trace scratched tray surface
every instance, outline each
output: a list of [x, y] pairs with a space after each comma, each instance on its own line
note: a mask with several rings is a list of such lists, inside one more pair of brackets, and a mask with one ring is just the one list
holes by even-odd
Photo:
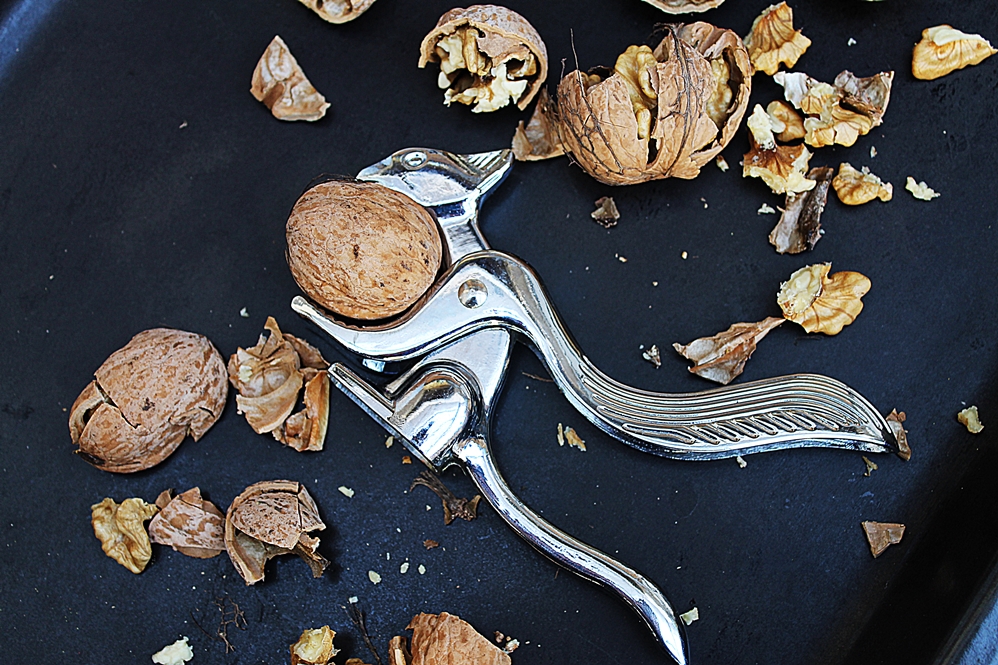
[[[303, 628], [330, 624], [345, 657], [372, 659], [341, 607], [356, 595], [379, 650], [418, 612], [454, 612], [488, 636], [497, 630], [520, 640], [514, 663], [590, 662], [661, 663], [666, 659], [636, 616], [617, 599], [549, 563], [514, 535], [486, 505], [476, 521], [443, 526], [439, 501], [424, 488], [406, 491], [419, 466], [402, 464], [400, 446], [384, 447], [385, 432], [341, 394], [335, 392], [325, 451], [299, 454], [251, 431], [232, 403], [212, 430], [150, 471], [121, 477], [93, 469], [71, 454], [66, 410], [106, 356], [142, 329], [166, 325], [206, 334], [226, 356], [254, 342], [268, 314], [336, 359], [343, 356], [288, 308], [297, 290], [285, 264], [283, 230], [288, 210], [307, 183], [321, 173], [352, 173], [402, 147], [419, 144], [468, 153], [505, 147], [521, 114], [513, 108], [480, 116], [442, 105], [434, 71], [417, 70], [418, 42], [449, 4], [382, 0], [351, 25], [329, 26], [292, 0], [272, 0], [234, 9], [217, 3], [45, 2], [0, 3], [0, 325], [7, 342], [0, 360], [0, 511], [0, 621], [5, 627], [4, 662], [140, 662], [181, 635], [189, 636], [197, 663], [280, 663]], [[701, 619], [687, 629], [693, 663], [932, 663], [956, 635], [971, 634], [998, 546], [995, 490], [998, 243], [995, 237], [995, 59], [934, 82], [915, 82], [908, 70], [912, 45], [924, 27], [943, 23], [998, 39], [998, 12], [987, 3], [794, 2], [796, 22], [814, 42], [797, 68], [826, 82], [845, 68], [864, 76], [892, 68], [898, 73], [884, 124], [849, 149], [821, 149], [811, 164], [850, 162], [895, 183], [894, 201], [847, 209], [832, 197], [822, 219], [826, 234], [811, 254], [777, 256], [765, 239], [775, 219], [755, 211], [782, 201], [737, 172], [747, 141], [743, 130], [724, 152], [730, 172], [707, 165], [699, 178], [614, 189], [600, 185], [564, 160], [518, 165], [482, 210], [482, 225], [493, 246], [523, 258], [537, 270], [582, 350], [613, 378], [649, 390], [680, 392], [709, 388], [669, 346], [777, 313], [774, 295], [781, 281], [802, 265], [823, 261], [868, 275], [874, 284], [857, 321], [837, 337], [807, 336], [788, 323], [765, 338], [739, 381], [802, 371], [830, 374], [859, 390], [882, 411], [906, 410], [914, 458], [880, 457], [870, 478], [858, 453], [804, 449], [752, 456], [743, 470], [732, 460], [692, 464], [646, 456], [598, 432], [570, 407], [526, 349], [515, 351], [493, 431], [497, 461], [516, 493], [553, 523], [657, 581], [679, 613], [697, 606]], [[277, 478], [305, 482], [328, 525], [320, 549], [334, 564], [319, 581], [295, 558], [272, 561], [264, 583], [246, 588], [226, 557], [197, 561], [157, 546], [147, 571], [135, 576], [103, 555], [89, 525], [89, 506], [106, 496], [155, 498], [163, 489], [198, 487], [222, 508], [252, 482]], [[508, 3], [528, 17], [548, 43], [553, 83], [576, 56], [583, 67], [606, 64], [668, 17], [639, 1], [600, 2]], [[281, 35], [332, 109], [315, 124], [278, 122], [248, 94], [250, 73], [273, 34]], [[904, 542], [873, 561], [859, 527], [866, 519], [907, 523]], [[766, 2], [731, 1], [701, 17], [744, 34]], [[228, 630], [233, 652], [212, 636], [219, 626], [218, 597], [234, 601], [246, 613], [246, 630]], [[623, 216], [618, 227], [606, 231], [587, 218], [596, 198], [612, 194]], [[978, 404], [987, 430], [973, 438], [954, 419], [966, 402]], [[943, 196], [926, 204], [902, 191], [907, 174], [926, 181]], [[574, 427], [588, 444], [585, 453], [556, 444], [557, 423]], [[752, 101], [766, 103], [779, 94], [771, 80], [757, 76]], [[473, 494], [471, 480], [452, 470], [443, 478], [461, 496]], [[664, 350], [660, 370], [640, 358], [650, 343]]]

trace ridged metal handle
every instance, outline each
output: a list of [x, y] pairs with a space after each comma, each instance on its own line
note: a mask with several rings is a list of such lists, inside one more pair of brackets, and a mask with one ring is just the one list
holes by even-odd
[[584, 578], [614, 591], [638, 613], [670, 656], [680, 665], [686, 665], [687, 660], [683, 638], [672, 607], [656, 585], [634, 570], [558, 529], [532, 511], [515, 496], [499, 472], [483, 437], [467, 438], [455, 446], [451, 453], [462, 461], [470, 475], [486, 499], [513, 530], [535, 548], [560, 565]]

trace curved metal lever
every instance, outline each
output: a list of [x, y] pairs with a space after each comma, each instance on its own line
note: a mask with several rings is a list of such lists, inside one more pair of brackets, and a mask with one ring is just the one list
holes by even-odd
[[518, 333], [529, 341], [566, 397], [586, 418], [611, 435], [643, 451], [662, 456], [690, 460], [718, 459], [745, 453], [806, 446], [832, 447], [873, 452], [897, 452], [897, 443], [885, 420], [861, 395], [841, 382], [819, 375], [794, 375], [686, 394], [665, 394], [640, 390], [618, 383], [598, 370], [579, 350], [552, 306], [537, 275], [517, 258], [491, 250], [471, 254], [454, 265], [423, 303], [392, 324], [378, 328], [358, 328], [339, 324], [299, 296], [291, 306], [357, 355], [383, 360], [404, 360], [423, 355], [472, 332], [498, 326]]

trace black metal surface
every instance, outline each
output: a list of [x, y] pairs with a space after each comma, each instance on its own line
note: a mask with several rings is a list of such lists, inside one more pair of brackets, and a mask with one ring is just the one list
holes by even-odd
[[[125, 477], [102, 473], [72, 455], [65, 412], [101, 362], [139, 330], [164, 325], [205, 333], [225, 355], [254, 342], [268, 314], [336, 359], [337, 352], [289, 311], [297, 290], [283, 259], [283, 221], [301, 189], [319, 173], [352, 173], [401, 147], [424, 144], [463, 153], [504, 147], [522, 113], [509, 109], [481, 116], [442, 105], [434, 71], [417, 70], [418, 43], [449, 3], [381, 0], [351, 25], [329, 26], [293, 0], [246, 3], [46, 2], [0, 4], [0, 318], [6, 343], [0, 364], [0, 622], [4, 627], [3, 662], [140, 662], [181, 635], [190, 637], [197, 663], [280, 663], [303, 628], [331, 624], [344, 657], [371, 658], [341, 607], [356, 595], [380, 650], [419, 611], [456, 613], [490, 636], [496, 629], [520, 639], [515, 664], [566, 662], [661, 663], [665, 659], [636, 617], [613, 597], [555, 568], [514, 536], [487, 507], [475, 522], [443, 526], [439, 501], [424, 489], [405, 492], [419, 467], [402, 465], [400, 447], [384, 448], [385, 432], [337, 393], [325, 451], [304, 456], [252, 432], [231, 401], [217, 426], [152, 470]], [[494, 434], [500, 468], [524, 500], [560, 527], [657, 580], [680, 613], [697, 605], [701, 619], [687, 630], [693, 663], [927, 663], [964, 653], [986, 612], [998, 543], [996, 482], [998, 275], [995, 184], [997, 58], [930, 83], [909, 75], [911, 48], [923, 28], [944, 22], [998, 40], [998, 10], [988, 2], [794, 2], [797, 23], [814, 42], [796, 68], [828, 82], [843, 68], [864, 75], [893, 68], [898, 74], [885, 123], [851, 148], [819, 149], [811, 165], [864, 164], [895, 185], [895, 200], [848, 209], [831, 197], [816, 250], [796, 257], [777, 255], [765, 240], [775, 218], [755, 213], [761, 203], [782, 204], [759, 181], [741, 179], [737, 165], [748, 144], [743, 131], [725, 151], [729, 173], [707, 165], [699, 178], [614, 189], [601, 186], [564, 160], [519, 165], [483, 210], [483, 230], [493, 245], [526, 259], [542, 277], [571, 331], [596, 364], [618, 380], [656, 391], [705, 389], [668, 346], [777, 313], [774, 294], [793, 269], [820, 261], [868, 275], [874, 284], [860, 318], [836, 337], [807, 336], [788, 323], [764, 339], [741, 380], [802, 371], [827, 373], [855, 387], [882, 410], [905, 409], [914, 455], [909, 463], [885, 457], [869, 478], [859, 454], [807, 449], [753, 456], [742, 470], [733, 461], [687, 464], [644, 456], [585, 424], [551, 384], [526, 377], [544, 370], [523, 348], [514, 355]], [[223, 509], [247, 484], [276, 477], [305, 482], [328, 523], [321, 549], [334, 566], [317, 582], [298, 559], [273, 561], [265, 582], [247, 589], [225, 557], [197, 561], [157, 546], [149, 568], [137, 577], [103, 555], [89, 525], [89, 506], [105, 497], [154, 499], [162, 489], [198, 486]], [[553, 82], [575, 51], [582, 67], [611, 63], [624, 46], [642, 42], [663, 14], [639, 1], [512, 3], [546, 38]], [[279, 122], [247, 93], [252, 68], [274, 34], [280, 34], [332, 107], [316, 124]], [[865, 519], [907, 523], [905, 540], [873, 561], [859, 527]], [[247, 630], [229, 630], [234, 653], [209, 636], [219, 625], [213, 600], [226, 594], [247, 612]], [[701, 17], [744, 34], [766, 2], [731, 1]], [[588, 219], [594, 199], [612, 193], [624, 218], [608, 231]], [[977, 403], [987, 430], [974, 437], [955, 421], [964, 404]], [[923, 203], [902, 190], [907, 174], [927, 182], [943, 196]], [[577, 428], [589, 452], [556, 446], [557, 423]], [[760, 74], [752, 102], [770, 102], [779, 89]], [[642, 360], [639, 348], [655, 343], [664, 350], [661, 370]], [[444, 478], [460, 495], [472, 492], [469, 480], [452, 472]], [[335, 489], [342, 484], [357, 491], [349, 500]], [[426, 537], [443, 545], [427, 552]]]

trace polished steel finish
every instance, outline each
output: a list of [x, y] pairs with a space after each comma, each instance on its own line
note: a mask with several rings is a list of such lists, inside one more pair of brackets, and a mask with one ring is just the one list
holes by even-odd
[[834, 379], [817, 375], [792, 375], [687, 394], [665, 394], [639, 390], [615, 381], [598, 370], [578, 348], [558, 316], [536, 273], [518, 258], [490, 249], [478, 227], [478, 206], [487, 193], [507, 176], [513, 159], [508, 150], [466, 156], [416, 147], [401, 151], [360, 172], [358, 178], [378, 182], [407, 195], [434, 212], [443, 232], [450, 266], [429, 292], [405, 314], [386, 324], [360, 327], [338, 321], [300, 296], [293, 300], [292, 307], [376, 371], [402, 361], [414, 361], [412, 368], [379, 390], [340, 363], [328, 370], [334, 383], [433, 469], [462, 464], [492, 506], [516, 532], [548, 557], [583, 577], [613, 590], [637, 611], [672, 658], [682, 665], [687, 663], [683, 640], [674, 612], [660, 589], [642, 575], [552, 526], [519, 501], [502, 478], [493, 461], [489, 446], [490, 421], [503, 383], [514, 338], [527, 342], [536, 352], [563, 393], [583, 415], [607, 433], [647, 453], [684, 460], [708, 460], [761, 451], [816, 446], [876, 452], [897, 452], [897, 443], [884, 418], [858, 393]]

